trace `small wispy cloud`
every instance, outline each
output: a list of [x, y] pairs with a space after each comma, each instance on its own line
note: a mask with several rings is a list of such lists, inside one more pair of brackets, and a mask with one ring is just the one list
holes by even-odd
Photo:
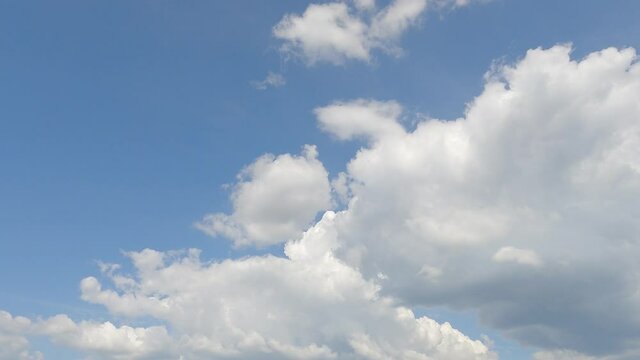
[[265, 90], [271, 87], [275, 88], [280, 87], [286, 84], [286, 80], [282, 74], [276, 73], [270, 71], [265, 79], [261, 81], [252, 81], [251, 84], [252, 87], [258, 90]]

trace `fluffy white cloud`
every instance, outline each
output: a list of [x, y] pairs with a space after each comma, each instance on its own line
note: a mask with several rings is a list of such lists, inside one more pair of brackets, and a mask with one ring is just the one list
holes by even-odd
[[91, 276], [81, 282], [82, 299], [105, 306], [118, 322], [72, 321], [63, 314], [46, 320], [31, 320], [0, 313], [0, 342], [11, 344], [9, 356], [29, 358], [27, 337], [37, 333], [96, 358], [175, 358], [324, 359], [492, 359], [496, 357], [483, 343], [470, 339], [447, 324], [414, 316], [408, 306], [443, 306], [476, 311], [481, 321], [524, 343], [538, 347], [537, 359], [634, 359], [640, 352], [640, 263], [640, 69], [633, 49], [606, 49], [572, 61], [569, 46], [530, 50], [521, 61], [488, 74], [484, 91], [469, 104], [464, 117], [453, 121], [423, 120], [411, 131], [401, 126], [402, 109], [398, 103], [361, 100], [331, 104], [315, 111], [322, 129], [341, 139], [365, 138], [365, 144], [332, 183], [346, 207], [340, 212], [327, 211], [320, 222], [300, 233], [319, 211], [330, 206], [329, 179], [313, 147], [307, 147], [304, 156], [264, 156], [243, 171], [232, 195], [234, 213], [211, 215], [200, 225], [209, 232], [226, 236], [239, 244], [266, 245], [284, 241], [286, 257], [266, 256], [211, 262], [200, 260], [199, 251], [160, 252], [149, 249], [128, 254], [135, 268], [134, 274], [122, 273], [117, 265], [101, 265], [112, 286]]
[[110, 322], [101, 323], [88, 321], [76, 323], [67, 316], [62, 314], [46, 319], [33, 320], [18, 316], [14, 317], [5, 311], [0, 311], [0, 360], [40, 360], [44, 359], [43, 353], [30, 351], [28, 337], [33, 336], [47, 336], [53, 343], [88, 354], [91, 359], [175, 359], [171, 353], [171, 341], [165, 328], [161, 326], [155, 326], [146, 328], [125, 326], [117, 327]]
[[238, 182], [234, 187], [232, 197], [234, 212], [230, 215], [219, 213], [207, 215], [196, 226], [212, 236], [222, 235], [232, 239], [237, 246], [253, 244], [261, 247], [284, 242], [298, 237], [312, 222], [319, 211], [329, 209], [331, 205], [331, 191], [327, 173], [322, 164], [317, 158], [317, 152], [315, 146], [306, 145], [302, 156], [295, 156], [288, 154], [278, 156], [264, 155], [243, 170], [238, 176]]
[[189, 358], [197, 356], [292, 358], [349, 358], [357, 354], [369, 359], [365, 349], [374, 349], [379, 356], [396, 358], [411, 354], [441, 358], [449, 355], [462, 359], [487, 359], [493, 357], [482, 343], [470, 340], [447, 324], [441, 325], [427, 318], [416, 319], [411, 311], [394, 304], [393, 300], [379, 295], [379, 284], [364, 280], [358, 271], [335, 258], [332, 251], [338, 244], [332, 229], [335, 213], [327, 212], [321, 222], [306, 232], [301, 240], [288, 243], [285, 250], [287, 258], [268, 256], [206, 264], [199, 260], [197, 251], [192, 250], [184, 254], [166, 254], [148, 250], [130, 255], [138, 272], [139, 279], [113, 290], [103, 290], [94, 278], [86, 278], [82, 283], [83, 299], [104, 305], [115, 315], [151, 316], [169, 324], [180, 337], [179, 349]]
[[31, 321], [23, 317], [14, 317], [6, 311], [0, 311], [0, 360], [39, 360], [43, 359], [42, 354], [37, 352], [31, 352], [29, 348], [29, 342], [25, 335], [27, 335], [31, 327]]
[[487, 76], [484, 92], [469, 104], [464, 117], [453, 121], [425, 120], [410, 131], [401, 128], [399, 104], [360, 100], [333, 104], [315, 110], [321, 128], [343, 140], [362, 135], [370, 140], [349, 163], [344, 174], [332, 181], [349, 205], [334, 221], [340, 246], [335, 254], [373, 280], [381, 271], [389, 278], [383, 282], [382, 292], [397, 295], [410, 304], [449, 306], [455, 309], [474, 309], [482, 321], [527, 344], [551, 349], [564, 348], [591, 355], [615, 354], [635, 345], [640, 324], [637, 310], [640, 306], [640, 267], [637, 259], [640, 255], [640, 86], [640, 69], [633, 49], [604, 49], [578, 61], [570, 59], [570, 46], [531, 50], [515, 66], [503, 66]]
[[315, 113], [319, 121], [321, 128], [331, 133], [340, 139], [345, 140], [360, 137], [373, 141], [386, 137], [402, 135], [406, 133], [402, 127], [396, 120], [403, 110], [397, 102], [384, 102], [361, 100], [357, 100], [346, 103], [335, 103], [329, 106], [316, 109]]
[[408, 27], [415, 23], [419, 16], [423, 13], [427, 6], [427, 0], [394, 0], [394, 2], [379, 12], [372, 20], [370, 28], [370, 38], [375, 42], [394, 42], [406, 31]]
[[31, 333], [48, 336], [54, 344], [60, 345], [88, 354], [93, 358], [100, 359], [161, 359], [176, 358], [171, 356], [171, 340], [165, 328], [161, 326], [144, 327], [116, 326], [110, 322], [101, 323], [89, 321], [75, 322], [65, 315], [58, 315], [45, 320], [38, 321], [34, 324]]
[[[386, 52], [397, 54], [400, 50], [397, 43], [401, 35], [410, 27], [418, 22], [421, 14], [427, 9], [428, 0], [394, 0], [384, 8], [377, 10], [374, 0], [355, 0], [353, 9], [348, 2], [336, 2], [321, 4], [310, 4], [302, 15], [288, 14], [273, 28], [273, 35], [284, 42], [281, 50], [286, 54], [297, 56], [309, 63], [326, 62], [340, 64], [348, 60], [370, 61], [373, 49], [380, 49]], [[470, 1], [459, 1], [444, 0], [433, 2], [437, 6], [466, 6]]]
[[360, 18], [351, 14], [347, 3], [330, 3], [328, 4], [311, 4], [301, 16], [291, 14], [287, 15], [274, 27], [273, 32], [276, 37], [285, 41], [282, 49], [285, 53], [298, 55], [311, 64], [320, 61], [328, 61], [334, 63], [340, 63], [348, 59], [369, 60], [369, 47], [366, 32], [368, 27]]
[[56, 343], [82, 352], [96, 358], [112, 359], [173, 358], [196, 359], [227, 358], [260, 359], [465, 359], [473, 360], [495, 359], [495, 355], [481, 342], [470, 339], [446, 323], [440, 324], [426, 317], [416, 318], [410, 310], [396, 304], [392, 298], [381, 296], [378, 282], [363, 279], [359, 272], [336, 258], [333, 252], [338, 245], [333, 223], [337, 214], [328, 211], [319, 223], [307, 231], [300, 240], [289, 242], [285, 248], [286, 258], [267, 256], [203, 263], [197, 250], [163, 253], [148, 249], [128, 254], [137, 272], [132, 275], [120, 274], [117, 266], [102, 266], [106, 276], [112, 280], [113, 288], [105, 290], [95, 277], [85, 278], [81, 284], [82, 298], [87, 301], [103, 305], [116, 317], [132, 322], [138, 319], [148, 319], [163, 325], [148, 327], [116, 326], [110, 323], [81, 322], [76, 323], [63, 314], [32, 324], [30, 332], [48, 336]]

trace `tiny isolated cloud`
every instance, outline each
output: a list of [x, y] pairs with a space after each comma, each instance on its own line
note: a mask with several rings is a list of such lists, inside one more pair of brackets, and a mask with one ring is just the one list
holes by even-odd
[[442, 274], [442, 270], [436, 267], [428, 265], [424, 265], [420, 270], [417, 275], [423, 276], [426, 280], [433, 281], [437, 281], [437, 280]]
[[[385, 7], [378, 9], [374, 0], [355, 0], [353, 1], [341, 1], [319, 4], [310, 4], [302, 14], [287, 14], [273, 29], [273, 35], [283, 42], [281, 50], [285, 55], [298, 57], [310, 65], [320, 62], [326, 62], [339, 65], [349, 60], [369, 62], [375, 49], [398, 56], [401, 52], [398, 42], [402, 34], [412, 27], [419, 23], [420, 17], [431, 2], [427, 0], [393, 0]], [[466, 5], [471, 1], [465, 0], [434, 1], [434, 5], [438, 7], [446, 6], [457, 7]]]
[[233, 187], [231, 198], [233, 205], [233, 214], [216, 213], [205, 216], [196, 226], [208, 234], [214, 236], [224, 236], [233, 240], [236, 246], [251, 245], [268, 246], [296, 238], [309, 226], [319, 212], [331, 208], [331, 188], [327, 172], [322, 164], [317, 158], [318, 154], [315, 146], [305, 145], [302, 155], [285, 154], [277, 156], [268, 154], [261, 157], [242, 171], [238, 176], [238, 181]]
[[314, 109], [314, 112], [317, 117], [320, 128], [342, 140], [347, 140], [359, 137], [374, 141], [383, 138], [387, 138], [392, 136], [405, 134], [403, 127], [396, 121], [402, 112], [402, 108], [396, 101], [386, 101], [388, 102], [361, 99], [347, 102], [336, 102], [330, 105]]
[[543, 265], [541, 260], [535, 251], [523, 249], [516, 248], [511, 246], [507, 246], [501, 248], [493, 255], [492, 260], [496, 262], [506, 263], [509, 262], [517, 263], [522, 265], [537, 266]]
[[251, 86], [257, 90], [266, 90], [269, 88], [277, 88], [285, 85], [286, 81], [285, 77], [281, 74], [272, 72], [270, 70], [264, 80], [251, 82]]

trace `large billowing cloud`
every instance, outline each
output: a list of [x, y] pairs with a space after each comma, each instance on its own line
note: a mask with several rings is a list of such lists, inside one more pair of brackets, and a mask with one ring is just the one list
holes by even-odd
[[285, 249], [287, 258], [268, 256], [225, 261], [218, 263], [203, 263], [194, 249], [185, 253], [168, 254], [149, 250], [129, 254], [138, 272], [136, 279], [111, 273], [116, 290], [104, 289], [95, 278], [86, 278], [81, 285], [83, 299], [106, 306], [113, 314], [132, 317], [150, 316], [170, 325], [179, 340], [175, 347], [188, 358], [215, 357], [319, 359], [336, 358], [400, 358], [432, 356], [439, 358], [451, 356], [461, 359], [488, 359], [492, 357], [483, 344], [469, 339], [446, 324], [440, 325], [427, 318], [416, 319], [410, 310], [395, 305], [392, 299], [380, 296], [377, 282], [364, 280], [360, 273], [337, 259], [333, 254], [337, 239], [332, 232], [335, 214], [329, 211], [319, 223], [305, 233], [301, 240], [288, 243]]
[[63, 314], [33, 323], [26, 319], [22, 334], [40, 334], [49, 336], [55, 343], [72, 348], [99, 359], [322, 359], [496, 359], [483, 343], [470, 339], [446, 323], [440, 324], [426, 317], [418, 318], [407, 308], [397, 305], [393, 299], [380, 295], [380, 286], [374, 280], [365, 280], [357, 270], [348, 266], [333, 255], [333, 249], [339, 246], [333, 229], [334, 213], [328, 211], [319, 223], [307, 231], [300, 240], [289, 242], [285, 250], [287, 258], [264, 256], [210, 263], [201, 261], [197, 250], [163, 253], [148, 249], [127, 254], [137, 271], [131, 276], [121, 274], [117, 265], [103, 265], [103, 271], [114, 287], [106, 288], [94, 277], [85, 278], [81, 283], [82, 298], [89, 302], [104, 305], [114, 317], [133, 323], [145, 318], [162, 325], [147, 327], [116, 326], [111, 323], [75, 322]]
[[331, 206], [328, 176], [312, 146], [301, 156], [263, 156], [243, 172], [232, 196], [234, 213], [206, 218], [201, 227], [241, 245], [266, 245], [285, 241], [285, 257], [265, 256], [213, 262], [200, 259], [199, 251], [158, 252], [150, 249], [127, 253], [135, 268], [133, 275], [122, 271], [118, 265], [102, 265], [105, 280], [89, 277], [80, 282], [83, 300], [107, 307], [114, 321], [71, 320], [65, 315], [32, 320], [0, 313], [0, 344], [10, 344], [0, 358], [37, 359], [39, 355], [28, 350], [27, 337], [38, 334], [97, 359], [199, 359], [222, 358], [276, 359], [493, 359], [497, 357], [482, 343], [470, 339], [447, 324], [439, 324], [426, 317], [416, 318], [409, 308], [438, 306], [475, 311], [483, 323], [539, 350], [534, 359], [635, 359], [640, 352], [640, 195], [640, 66], [632, 49], [606, 49], [572, 61], [569, 46], [530, 50], [521, 61], [488, 74], [484, 91], [469, 104], [463, 118], [449, 121], [425, 120], [408, 130], [399, 120], [403, 110], [397, 101], [345, 100], [315, 110], [321, 128], [341, 140], [361, 138], [364, 145], [332, 183], [344, 209], [326, 212], [319, 222], [300, 233], [319, 211]]
[[292, 14], [286, 15], [273, 29], [274, 36], [284, 42], [282, 49], [284, 53], [300, 57], [309, 64], [324, 62], [340, 64], [348, 60], [370, 61], [373, 49], [380, 49], [389, 53], [398, 53], [400, 49], [397, 44], [400, 37], [407, 29], [418, 22], [421, 15], [429, 4], [440, 7], [445, 5], [458, 6], [468, 5], [469, 1], [438, 0], [434, 1], [422, 0], [394, 0], [381, 9], [377, 9], [374, 0], [356, 0], [352, 3], [342, 1], [309, 5], [302, 15]]
[[219, 213], [207, 215], [197, 226], [212, 236], [222, 235], [232, 239], [237, 246], [252, 245], [265, 246], [284, 242], [299, 237], [312, 222], [319, 211], [329, 209], [331, 205], [330, 186], [327, 173], [322, 164], [317, 158], [316, 147], [307, 145], [302, 156], [282, 155], [276, 157], [270, 154], [262, 156], [242, 171], [238, 176], [238, 182], [234, 187], [232, 197], [234, 212], [230, 215]]
[[638, 346], [640, 339], [640, 176], [640, 66], [632, 49], [608, 49], [591, 54], [580, 61], [571, 60], [569, 45], [530, 51], [515, 66], [505, 66], [488, 75], [484, 92], [469, 104], [464, 117], [454, 121], [426, 120], [410, 130], [400, 127], [398, 103], [361, 100], [336, 103], [316, 110], [321, 128], [343, 140], [357, 135], [369, 140], [347, 165], [347, 170], [334, 181], [349, 204], [334, 222], [341, 245], [337, 256], [362, 271], [366, 279], [384, 272], [383, 292], [399, 296], [409, 304], [475, 310], [483, 323], [527, 344], [551, 350], [543, 355], [578, 352], [590, 355], [617, 354]]

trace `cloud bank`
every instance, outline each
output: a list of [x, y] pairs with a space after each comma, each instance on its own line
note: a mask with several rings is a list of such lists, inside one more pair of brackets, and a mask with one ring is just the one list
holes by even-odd
[[366, 279], [384, 272], [383, 293], [394, 294], [410, 304], [474, 310], [482, 322], [523, 343], [557, 352], [576, 351], [592, 356], [622, 353], [637, 346], [640, 318], [634, 315], [639, 307], [640, 175], [640, 67], [633, 49], [604, 49], [578, 61], [570, 59], [571, 46], [558, 46], [548, 49], [532, 49], [516, 65], [503, 67], [488, 75], [483, 93], [469, 104], [464, 117], [454, 121], [424, 120], [411, 130], [401, 127], [398, 103], [361, 100], [334, 103], [316, 110], [320, 127], [340, 140], [360, 136], [368, 140], [336, 180], [343, 194], [349, 194], [347, 209], [336, 218], [336, 232], [342, 244], [336, 255], [361, 271]]
[[135, 275], [120, 274], [117, 265], [103, 265], [104, 274], [113, 286], [106, 289], [96, 277], [84, 278], [81, 283], [82, 298], [86, 301], [105, 306], [113, 316], [131, 322], [148, 317], [163, 325], [148, 327], [136, 327], [83, 321], [78, 323], [63, 315], [33, 322], [25, 318], [13, 329], [19, 336], [39, 334], [49, 336], [53, 342], [79, 351], [97, 359], [397, 359], [441, 359], [450, 358], [476, 360], [496, 358], [483, 343], [470, 339], [446, 323], [440, 324], [426, 317], [416, 318], [410, 309], [398, 305], [392, 298], [381, 296], [379, 284], [371, 280], [365, 280], [357, 270], [348, 266], [333, 255], [337, 240], [332, 232], [335, 213], [327, 212], [319, 223], [307, 231], [301, 239], [287, 243], [285, 250], [286, 258], [267, 256], [208, 263], [200, 260], [198, 250], [163, 253], [148, 249], [127, 254], [135, 267]]
[[[134, 266], [133, 274], [122, 273], [117, 265], [103, 265], [103, 280], [90, 276], [80, 282], [83, 300], [104, 306], [117, 321], [70, 320], [66, 315], [33, 320], [0, 313], [0, 343], [10, 338], [12, 358], [37, 358], [25, 342], [30, 336], [39, 335], [98, 359], [227, 358], [272, 359], [496, 359], [490, 347], [428, 317], [417, 318], [409, 308], [439, 306], [475, 312], [483, 324], [538, 350], [534, 359], [634, 359], [640, 349], [640, 264], [640, 69], [634, 49], [604, 49], [579, 60], [571, 59], [570, 45], [529, 51], [520, 61], [488, 73], [483, 92], [469, 104], [463, 118], [448, 121], [428, 119], [407, 130], [398, 119], [404, 114], [399, 102], [362, 99], [337, 102], [315, 109], [320, 128], [340, 140], [362, 139], [364, 144], [342, 172], [330, 181], [314, 147], [307, 146], [302, 155], [265, 155], [242, 171], [232, 193], [233, 213], [207, 216], [200, 225], [205, 232], [230, 238], [237, 245], [265, 246], [284, 242], [285, 257], [264, 256], [214, 262], [202, 260], [198, 250], [163, 252], [148, 249], [127, 254]], [[318, 212], [328, 209], [320, 221], [310, 226]], [[143, 319], [152, 319], [154, 326], [136, 326]]]

